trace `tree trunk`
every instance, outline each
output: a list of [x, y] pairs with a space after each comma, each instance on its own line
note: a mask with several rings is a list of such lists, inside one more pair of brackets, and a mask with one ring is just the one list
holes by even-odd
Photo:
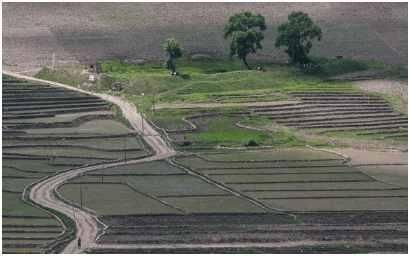
[[242, 60], [245, 65], [249, 71], [250, 69], [251, 71], [251, 68], [247, 62], [246, 57], [243, 57]]

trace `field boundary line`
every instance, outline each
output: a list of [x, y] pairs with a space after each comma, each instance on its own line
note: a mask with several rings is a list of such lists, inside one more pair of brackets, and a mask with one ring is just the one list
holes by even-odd
[[263, 203], [258, 200], [256, 200], [253, 198], [233, 189], [224, 185], [223, 183], [216, 181], [187, 167], [177, 162], [170, 159], [166, 160], [172, 165], [176, 167], [180, 168], [184, 170], [189, 174], [193, 176], [197, 177], [206, 182], [232, 194], [237, 197], [245, 200], [269, 212], [272, 212], [276, 214], [288, 215], [296, 219], [296, 216], [292, 214], [286, 213], [281, 209], [278, 209], [267, 206]]
[[150, 193], [143, 192], [137, 189], [131, 184], [128, 182], [126, 182], [122, 184], [124, 184], [130, 188], [130, 189], [139, 194], [145, 196], [161, 203], [161, 204], [174, 209], [183, 213], [184, 214], [188, 214], [188, 212], [187, 211], [183, 209], [173, 205], [161, 199], [154, 195], [148, 194]]

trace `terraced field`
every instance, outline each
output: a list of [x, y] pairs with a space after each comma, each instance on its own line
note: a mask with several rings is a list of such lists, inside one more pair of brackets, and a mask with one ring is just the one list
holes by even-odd
[[35, 253], [54, 252], [60, 250], [62, 240], [67, 239], [69, 234], [66, 224], [49, 212], [39, 208], [28, 202], [26, 190], [30, 185], [50, 175], [76, 167], [96, 163], [139, 158], [150, 155], [140, 137], [135, 134], [127, 125], [117, 121], [110, 105], [98, 98], [60, 88], [15, 79], [7, 76], [3, 76], [3, 154], [2, 158], [3, 202], [3, 252], [10, 253]]
[[[343, 93], [332, 89], [325, 92], [288, 92], [297, 102], [282, 105], [198, 111], [194, 109], [178, 111], [173, 115], [164, 111], [153, 121], [161, 127], [172, 142], [184, 151], [169, 159], [125, 165], [90, 171], [61, 184], [57, 191], [62, 200], [95, 214], [107, 227], [94, 245], [86, 251], [92, 253], [195, 252], [372, 252], [407, 251], [407, 207], [408, 190], [405, 182], [390, 182], [382, 175], [389, 175], [386, 171], [355, 167], [345, 156], [304, 147], [304, 142], [286, 133], [271, 133], [265, 130], [254, 130], [238, 125], [244, 120], [267, 117], [269, 122], [317, 133], [333, 133], [344, 132], [361, 133], [382, 132], [382, 136], [400, 136], [400, 129], [405, 128], [407, 137], [407, 117], [393, 110], [387, 102], [375, 95], [365, 95], [349, 87]], [[63, 238], [67, 238], [66, 225], [49, 213], [26, 202], [25, 190], [30, 184], [55, 173], [83, 165], [143, 158], [151, 154], [142, 139], [123, 123], [119, 122], [112, 109], [105, 101], [80, 93], [3, 77], [3, 252], [57, 252]], [[243, 146], [253, 138], [261, 145], [279, 145], [277, 149], [227, 148]]]
[[[187, 109], [160, 109], [152, 117], [152, 121], [167, 132], [170, 139], [178, 147], [185, 150], [212, 148], [219, 146], [243, 146], [252, 139], [259, 145], [268, 146], [288, 145], [289, 146], [322, 143], [319, 139], [325, 141], [348, 138], [351, 142], [353, 138], [363, 143], [371, 141], [395, 145], [405, 145], [408, 137], [408, 117], [389, 101], [379, 95], [365, 93], [351, 87], [347, 88], [330, 88], [326, 90], [312, 86], [310, 90], [300, 91], [291, 90], [285, 94], [290, 98], [286, 101], [268, 102], [264, 105], [254, 106], [238, 106], [230, 109], [221, 107], [210, 109], [193, 108]], [[314, 139], [310, 139], [309, 135], [314, 135]]]
[[[147, 215], [180, 214], [225, 213], [246, 212], [266, 212], [266, 209], [257, 206], [247, 200], [236, 196], [227, 190], [214, 184], [204, 177], [192, 174], [182, 169], [176, 167], [165, 161], [156, 161], [148, 163], [130, 165], [91, 172], [62, 186], [60, 191], [64, 197], [79, 204], [82, 200], [82, 205], [96, 211], [98, 215]], [[80, 197], [79, 189], [82, 185], [83, 198]], [[111, 204], [106, 202], [113, 200]], [[120, 199], [117, 194], [121, 193]], [[115, 190], [116, 194], [111, 193]]]
[[353, 134], [365, 136], [368, 135], [376, 135], [381, 138], [396, 138], [406, 140], [408, 123], [407, 115], [395, 111], [389, 103], [379, 96], [369, 95], [359, 92], [315, 92], [305, 91], [303, 92], [293, 92], [289, 94], [300, 101], [300, 103], [286, 104], [271, 107], [267, 106], [250, 108], [253, 114], [269, 118], [279, 124], [300, 129], [308, 129], [321, 134], [350, 132], [349, 136]]
[[[116, 252], [120, 253], [157, 252], [219, 252], [223, 251], [242, 252], [268, 252], [264, 246], [270, 245], [269, 251], [292, 252], [310, 249], [317, 252], [320, 248], [328, 252], [359, 252], [398, 250], [405, 250], [407, 233], [407, 187], [388, 184], [373, 178], [346, 163], [345, 159], [334, 154], [301, 148], [301, 149], [253, 151], [218, 151], [192, 155], [181, 155], [170, 161], [158, 161], [123, 166], [95, 171], [66, 183], [59, 190], [64, 197], [97, 213], [102, 221], [109, 227], [98, 241], [98, 245], [88, 252]], [[241, 248], [236, 245], [248, 243], [249, 247]], [[341, 241], [348, 243], [351, 247], [340, 246]], [[295, 246], [284, 246], [290, 242], [295, 242]], [[310, 248], [307, 240], [313, 241]], [[166, 249], [170, 243], [174, 247]], [[362, 243], [356, 244], [358, 238]]]
[[259, 160], [255, 160], [254, 153], [230, 154], [224, 154], [178, 157], [177, 162], [182, 165], [221, 184], [252, 198], [273, 209], [295, 212], [342, 211], [387, 210], [407, 210], [407, 187], [402, 187], [381, 182], [346, 164], [344, 159], [328, 153], [317, 153], [313, 154], [307, 150], [290, 149], [292, 150], [282, 150], [278, 153], [270, 151], [263, 153], [257, 152]]

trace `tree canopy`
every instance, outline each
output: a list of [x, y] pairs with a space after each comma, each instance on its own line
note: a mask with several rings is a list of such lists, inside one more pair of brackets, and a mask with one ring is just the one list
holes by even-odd
[[181, 57], [182, 55], [182, 49], [177, 40], [173, 38], [168, 38], [170, 39], [166, 39], [166, 41], [163, 46], [163, 48], [166, 53], [168, 57], [167, 61], [166, 62], [167, 69], [169, 69], [174, 75], [176, 72], [176, 66], [175, 61], [176, 59]]
[[288, 21], [280, 25], [278, 28], [279, 36], [276, 38], [275, 47], [279, 48], [279, 47], [283, 46], [287, 47], [286, 53], [288, 54], [291, 61], [293, 63], [303, 64], [309, 62], [308, 55], [312, 46], [312, 40], [316, 39], [320, 41], [322, 37], [322, 32], [320, 27], [314, 23], [310, 17], [306, 13], [300, 12], [292, 12], [288, 17]]
[[231, 56], [237, 55], [241, 59], [248, 69], [251, 69], [246, 59], [248, 54], [252, 53], [256, 53], [256, 49], [262, 49], [261, 41], [264, 39], [263, 31], [266, 29], [265, 19], [262, 15], [258, 14], [254, 14], [250, 12], [244, 12], [233, 15], [229, 19], [229, 21], [225, 28], [225, 33], [224, 35], [225, 39], [231, 37], [232, 39], [230, 46], [230, 52]]

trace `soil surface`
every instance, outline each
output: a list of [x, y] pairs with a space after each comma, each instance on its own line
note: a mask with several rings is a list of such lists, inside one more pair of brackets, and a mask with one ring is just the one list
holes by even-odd
[[387, 149], [383, 150], [372, 150], [348, 148], [338, 148], [333, 150], [350, 157], [352, 165], [357, 167], [366, 174], [384, 182], [397, 185], [403, 187], [408, 187], [408, 151], [404, 152], [395, 150], [395, 151]]
[[263, 49], [250, 58], [262, 58], [282, 62], [288, 60], [283, 49], [276, 49], [273, 43], [278, 25], [286, 21], [287, 15], [294, 11], [305, 11], [319, 24], [323, 31], [323, 39], [319, 42], [315, 42], [312, 51], [313, 55], [333, 58], [338, 55], [348, 58], [378, 60], [394, 64], [407, 64], [407, 3], [401, 3], [5, 3], [3, 15], [3, 64], [6, 69], [16, 71], [29, 71], [45, 65], [51, 66], [54, 52], [56, 65], [79, 63], [94, 63], [98, 58], [151, 59], [157, 60], [165, 58], [160, 44], [167, 38], [174, 37], [180, 41], [187, 55], [199, 53], [215, 56], [227, 56], [229, 52], [229, 42], [223, 38], [223, 29], [230, 15], [247, 10], [265, 15], [267, 26], [263, 43]]
[[406, 81], [399, 81], [382, 79], [379, 79], [375, 80], [371, 80], [357, 81], [353, 83], [359, 86], [362, 90], [370, 92], [374, 92], [386, 94], [388, 95], [400, 97], [404, 104], [405, 104], [405, 109], [407, 114], [408, 96], [408, 82]]

